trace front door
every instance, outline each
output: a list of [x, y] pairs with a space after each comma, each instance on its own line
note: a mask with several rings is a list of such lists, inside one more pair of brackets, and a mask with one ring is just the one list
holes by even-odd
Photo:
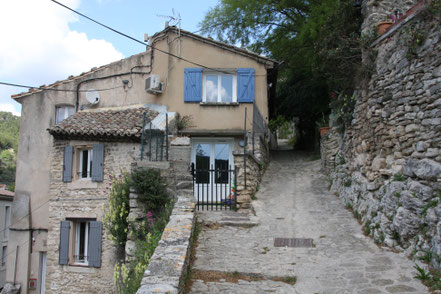
[[230, 139], [196, 139], [192, 141], [192, 162], [195, 167], [194, 192], [195, 199], [200, 203], [208, 203], [220, 205], [229, 200], [233, 189], [233, 174], [234, 166], [232, 153], [234, 140]]

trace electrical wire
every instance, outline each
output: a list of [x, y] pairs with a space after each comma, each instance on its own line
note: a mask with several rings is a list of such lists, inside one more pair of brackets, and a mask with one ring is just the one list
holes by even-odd
[[[43, 87], [38, 87], [26, 85], [18, 84], [3, 82], [0, 81], [0, 85], [4, 85], [9, 86], [19, 87], [31, 89], [45, 90], [61, 92], [76, 92], [76, 90], [62, 89], [49, 88], [51, 86], [48, 86], [48, 88]], [[106, 91], [115, 89], [120, 88], [125, 86], [116, 86], [116, 87], [101, 89], [96, 89], [94, 90], [99, 92], [102, 91]], [[88, 92], [91, 90], [79, 90], [79, 92]]]
[[195, 62], [185, 58], [166, 51], [155, 47], [128, 35], [110, 27], [85, 15], [59, 2], [55, 0], [49, 0], [77, 14], [83, 17], [88, 19], [93, 22], [118, 34], [147, 47], [162, 53], [173, 57], [189, 63], [200, 67], [214, 71], [224, 73], [228, 73], [218, 69], [212, 68], [208, 66]]

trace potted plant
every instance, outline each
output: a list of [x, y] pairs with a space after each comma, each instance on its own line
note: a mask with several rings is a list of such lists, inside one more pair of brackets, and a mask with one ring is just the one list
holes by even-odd
[[378, 33], [381, 35], [385, 34], [388, 29], [393, 25], [393, 22], [389, 21], [385, 21], [381, 22], [377, 25]]
[[331, 128], [329, 127], [329, 123], [327, 118], [325, 118], [325, 116], [322, 112], [322, 116], [323, 116], [321, 120], [317, 122], [317, 125], [320, 131], [320, 136], [323, 136], [327, 134]]

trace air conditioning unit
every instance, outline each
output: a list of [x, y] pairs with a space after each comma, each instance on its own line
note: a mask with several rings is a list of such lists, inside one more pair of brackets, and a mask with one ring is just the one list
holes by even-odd
[[145, 86], [145, 90], [150, 93], [157, 94], [161, 94], [162, 92], [162, 84], [160, 81], [160, 76], [158, 75], [152, 74], [154, 75], [150, 75], [146, 80]]

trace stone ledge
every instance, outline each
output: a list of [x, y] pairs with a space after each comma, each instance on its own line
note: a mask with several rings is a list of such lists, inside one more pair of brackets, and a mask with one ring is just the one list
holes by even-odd
[[145, 272], [141, 285], [136, 294], [161, 293], [182, 293], [183, 279], [188, 264], [190, 247], [192, 234], [195, 221], [195, 214], [194, 210], [195, 204], [193, 199], [184, 196], [178, 195], [168, 224], [165, 229], [158, 246], [152, 256], [148, 267]]

